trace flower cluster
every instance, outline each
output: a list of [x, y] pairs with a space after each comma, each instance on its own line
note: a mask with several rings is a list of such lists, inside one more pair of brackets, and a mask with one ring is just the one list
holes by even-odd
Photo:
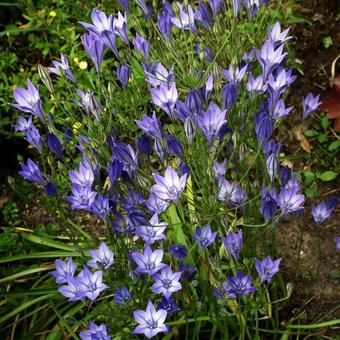
[[[71, 301], [82, 300], [86, 298], [95, 301], [101, 292], [109, 287], [103, 283], [103, 270], [98, 270], [92, 273], [86, 265], [75, 277], [75, 273], [77, 269], [77, 265], [73, 262], [72, 258], [68, 258], [67, 262], [56, 260], [55, 265], [56, 270], [50, 273], [55, 277], [56, 283], [60, 284], [59, 292]], [[94, 250], [89, 251], [92, 258], [87, 264], [90, 268], [99, 269], [99, 266], [106, 270], [113, 265], [113, 254], [109, 249], [105, 243], [101, 243], [99, 247], [98, 251]]]
[[[134, 332], [150, 338], [171, 329], [165, 324], [167, 318], [187, 319], [189, 313], [196, 319], [201, 294], [210, 294], [214, 288], [218, 309], [222, 300], [234, 300], [230, 306], [252, 302], [254, 295], [260, 300], [267, 294], [259, 294], [278, 272], [281, 259], [257, 258], [256, 242], [245, 251], [250, 239], [247, 227], [276, 226], [285, 215], [304, 212], [304, 197], [298, 175], [282, 164], [281, 142], [275, 139], [275, 132], [279, 122], [287, 117], [294, 108], [285, 105], [286, 93], [296, 77], [285, 63], [287, 56], [285, 45], [290, 38], [288, 29], [282, 31], [279, 22], [268, 28], [266, 42], [247, 51], [240, 47], [241, 55], [223, 58], [223, 53], [212, 44], [206, 46], [211, 39], [200, 39], [206, 35], [217, 36], [219, 20], [236, 17], [241, 26], [242, 20], [254, 20], [266, 1], [232, 1], [232, 8], [223, 0], [198, 1], [198, 5], [163, 2], [158, 13], [143, 0], [138, 0], [136, 6], [146, 20], [158, 20], [149, 26], [159, 34], [159, 40], [152, 41], [138, 25], [130, 29], [136, 18], [130, 19], [132, 5], [127, 1], [118, 1], [125, 12], [109, 15], [95, 8], [91, 15], [92, 23], [80, 22], [87, 31], [81, 38], [82, 45], [94, 65], [98, 83], [89, 88], [88, 79], [82, 83], [80, 75], [74, 76], [64, 54], [48, 71], [61, 77], [57, 81], [68, 82], [72, 99], [65, 110], [59, 108], [60, 116], [45, 115], [39, 90], [28, 80], [27, 89], [15, 88], [13, 107], [29, 114], [28, 118], [20, 117], [16, 128], [41, 156], [42, 171], [32, 158], [21, 164], [20, 176], [44, 188], [46, 194], [56, 196], [56, 205], [67, 206], [70, 218], [82, 213], [95, 215], [100, 235], [106, 238], [96, 249], [82, 249], [87, 259], [77, 259], [84, 266], [79, 272], [72, 258], [55, 261], [55, 269], [52, 273], [62, 295], [70, 301], [95, 301], [104, 290], [113, 292], [112, 311], [129, 307], [134, 317]], [[338, 201], [335, 197], [311, 208], [313, 219], [319, 225], [329, 218]], [[110, 339], [111, 328], [91, 321], [88, 329], [80, 332], [81, 339]], [[303, 100], [301, 107], [304, 119], [319, 107], [319, 98], [309, 94]], [[172, 45], [176, 38], [184, 47], [192, 48], [185, 38], [196, 43], [194, 49], [186, 53], [190, 66], [186, 69], [178, 57], [184, 54]], [[115, 60], [107, 64], [103, 57], [108, 55]], [[171, 54], [164, 56], [164, 50], [170, 50]], [[103, 317], [108, 323], [111, 317]]]

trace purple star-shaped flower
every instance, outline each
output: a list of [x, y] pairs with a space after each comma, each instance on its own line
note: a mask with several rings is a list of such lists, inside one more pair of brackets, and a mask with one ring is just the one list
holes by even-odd
[[9, 105], [23, 112], [30, 113], [37, 117], [42, 121], [45, 122], [45, 119], [43, 111], [42, 102], [40, 98], [39, 92], [29, 79], [27, 82], [27, 89], [22, 88], [18, 88], [14, 89], [13, 94], [17, 104], [8, 103]]
[[228, 297], [234, 299], [238, 296], [242, 296], [250, 294], [256, 291], [256, 288], [252, 286], [252, 279], [250, 275], [245, 275], [244, 277], [242, 273], [239, 269], [236, 277], [231, 277], [233, 276], [228, 277], [226, 281], [222, 285]]
[[95, 300], [102, 291], [108, 288], [108, 286], [104, 284], [103, 285], [102, 278], [103, 272], [99, 270], [93, 273], [87, 268], [85, 267], [79, 274], [77, 277], [77, 281], [83, 292], [86, 297], [93, 301]]
[[163, 269], [162, 269], [160, 273], [157, 273], [152, 276], [155, 282], [152, 286], [152, 291], [157, 294], [163, 294], [164, 297], [168, 298], [172, 295], [171, 294], [182, 289], [182, 286], [179, 280], [182, 274], [182, 272], [177, 272], [173, 273], [171, 269], [168, 266]]
[[310, 93], [304, 98], [303, 99], [303, 119], [304, 119], [310, 115], [312, 113], [317, 110], [321, 103], [319, 100], [320, 96], [318, 95], [314, 97], [312, 93]]
[[148, 135], [159, 140], [162, 140], [162, 134], [161, 125], [159, 121], [156, 116], [155, 112], [152, 113], [154, 114], [150, 117], [146, 115], [143, 116], [141, 120], [135, 120], [135, 121], [139, 128], [145, 132]]
[[74, 276], [77, 267], [74, 263], [71, 257], [69, 257], [67, 261], [67, 262], [57, 259], [55, 262], [55, 266], [56, 270], [49, 273], [55, 277], [57, 285], [58, 284], [68, 283], [67, 282], [67, 277], [72, 276]]
[[168, 312], [166, 313], [171, 316], [172, 315], [176, 312], [180, 310], [180, 308], [176, 305], [174, 300], [170, 297], [168, 300], [167, 298], [163, 296], [161, 302], [157, 305], [158, 309], [164, 309]]
[[99, 263], [103, 266], [105, 270], [106, 270], [112, 266], [114, 261], [114, 256], [113, 252], [111, 252], [107, 245], [103, 242], [101, 242], [99, 246], [98, 250], [89, 250], [89, 254], [93, 258], [87, 262], [88, 266], [95, 269], [99, 269], [98, 264]]
[[85, 297], [85, 293], [84, 288], [83, 286], [79, 284], [79, 279], [72, 276], [67, 276], [66, 280], [66, 285], [61, 286], [57, 289], [62, 295], [68, 298], [68, 301], [72, 302], [73, 301], [77, 301], [82, 299]]
[[141, 52], [147, 59], [149, 56], [149, 44], [142, 36], [136, 35], [136, 37], [133, 42], [134, 47], [137, 51]]
[[151, 192], [149, 199], [145, 201], [145, 204], [146, 206], [151, 212], [159, 214], [163, 213], [167, 208], [169, 204], [168, 202], [161, 199], [157, 196]]
[[289, 33], [290, 28], [287, 29], [281, 32], [281, 26], [279, 22], [276, 22], [274, 26], [268, 30], [268, 34], [271, 41], [281, 44], [288, 40], [292, 38], [291, 36], [288, 36], [288, 31]]
[[204, 115], [197, 116], [197, 121], [198, 125], [201, 129], [205, 135], [210, 145], [217, 137], [220, 130], [226, 121], [226, 110], [222, 111], [217, 104], [211, 101], [207, 111], [202, 114]]
[[131, 254], [132, 259], [135, 261], [138, 266], [135, 272], [149, 274], [147, 275], [151, 276], [166, 266], [166, 265], [161, 262], [163, 257], [164, 253], [162, 249], [157, 249], [153, 252], [149, 245], [147, 245], [144, 250], [143, 254], [136, 251]]
[[179, 178], [179, 177], [175, 170], [170, 166], [165, 171], [164, 177], [157, 173], [153, 173], [153, 177], [156, 182], [156, 184], [151, 188], [151, 192], [161, 199], [168, 202], [170, 201], [177, 202], [179, 198], [180, 193], [184, 190], [187, 178], [187, 174], [185, 174]]
[[273, 261], [270, 256], [267, 256], [261, 261], [257, 259], [255, 260], [256, 266], [256, 270], [259, 276], [260, 276], [261, 282], [262, 283], [265, 281], [269, 282], [276, 273], [279, 272], [279, 267], [281, 260], [282, 259], [278, 259]]
[[336, 196], [321, 202], [317, 205], [313, 205], [312, 208], [312, 216], [314, 220], [318, 225], [324, 222], [331, 217], [331, 215], [335, 207], [336, 207], [340, 200]]
[[114, 18], [113, 27], [114, 25], [114, 33], [121, 37], [127, 45], [129, 44], [127, 28], [127, 19], [126, 14], [125, 12], [123, 16], [119, 11], [118, 14], [117, 18]]
[[77, 80], [76, 79], [72, 73], [69, 66], [68, 61], [64, 54], [62, 52], [61, 55], [61, 62], [57, 61], [52, 61], [53, 65], [53, 67], [49, 67], [48, 69], [50, 73], [57, 75], [60, 75], [60, 70], [62, 70], [64, 72], [67, 79], [74, 83], [76, 83]]
[[90, 321], [89, 324], [89, 329], [80, 332], [79, 335], [81, 339], [82, 340], [95, 340], [93, 339], [100, 340], [110, 340], [111, 338], [107, 333], [106, 325], [102, 324], [98, 326], [94, 322]]
[[110, 206], [108, 197], [105, 197], [101, 194], [99, 194], [91, 205], [90, 210], [91, 212], [99, 217], [105, 221], [107, 218], [109, 214], [110, 210]]
[[84, 34], [81, 38], [82, 44], [86, 51], [90, 57], [97, 71], [98, 72], [99, 72], [103, 56], [104, 46], [104, 44], [100, 38], [95, 34], [91, 32], [88, 34]]
[[263, 45], [260, 51], [256, 49], [254, 51], [258, 60], [262, 66], [263, 74], [264, 79], [266, 79], [270, 72], [283, 61], [287, 54], [286, 51], [284, 54], [283, 51], [284, 46], [283, 44], [278, 47], [275, 49], [274, 43], [270, 40], [267, 40]]
[[170, 84], [162, 83], [156, 88], [150, 89], [153, 104], [159, 107], [167, 113], [171, 119], [175, 118], [173, 113], [176, 102], [178, 98], [178, 94], [175, 82], [171, 82]]
[[214, 242], [218, 232], [216, 232], [212, 233], [211, 228], [208, 224], [207, 226], [203, 227], [204, 228], [197, 227], [194, 235], [193, 238], [198, 244], [201, 249], [204, 249], [210, 245]]
[[94, 179], [94, 175], [92, 167], [90, 163], [87, 158], [84, 157], [82, 162], [79, 165], [79, 171], [77, 171], [73, 170], [69, 171], [69, 177], [72, 183], [72, 184], [76, 184], [80, 186], [89, 187], [91, 187], [93, 183]]
[[281, 209], [281, 211], [283, 215], [289, 213], [299, 211], [303, 209], [301, 206], [304, 201], [305, 197], [303, 194], [299, 194], [297, 188], [288, 188], [284, 187], [280, 192], [278, 196], [276, 201], [278, 205]]
[[93, 24], [91, 24], [84, 22], [80, 22], [87, 30], [93, 33], [98, 36], [98, 38], [102, 40], [105, 45], [111, 49], [117, 58], [119, 57], [118, 51], [116, 45], [114, 27], [114, 18], [111, 14], [108, 18], [105, 13], [95, 8], [91, 12], [91, 17]]
[[23, 164], [25, 163], [20, 163], [20, 165], [22, 169], [23, 170], [19, 171], [19, 175], [20, 175], [27, 180], [33, 182], [37, 184], [43, 185], [47, 184], [43, 177], [41, 172], [37, 164], [30, 159], [27, 160], [27, 165]]
[[65, 199], [71, 203], [71, 208], [73, 209], [77, 209], [90, 210], [91, 207], [95, 199], [97, 193], [92, 191], [90, 187], [86, 186], [81, 186], [77, 184], [73, 184], [72, 187], [72, 196], [66, 196]]
[[150, 300], [149, 300], [145, 311], [141, 310], [137, 310], [133, 312], [135, 320], [139, 325], [134, 329], [133, 334], [144, 334], [147, 338], [151, 338], [161, 332], [165, 332], [169, 331], [164, 322], [167, 316], [167, 313], [165, 309], [161, 309], [157, 311]]
[[129, 290], [125, 287], [121, 287], [123, 288], [117, 289], [115, 291], [115, 295], [113, 299], [116, 302], [121, 305], [122, 305], [126, 302], [130, 301], [131, 299], [131, 294]]
[[180, 17], [175, 16], [171, 18], [172, 23], [177, 27], [180, 29], [187, 30], [197, 31], [197, 29], [195, 25], [195, 18], [193, 9], [191, 5], [186, 5], [186, 9], [181, 3], [177, 2], [177, 5], [180, 11], [179, 16]]
[[231, 232], [225, 237], [221, 237], [222, 240], [224, 245], [229, 253], [233, 256], [235, 260], [238, 260], [239, 256], [243, 243], [243, 237], [242, 230], [240, 230], [236, 233], [237, 232]]
[[167, 224], [166, 222], [159, 222], [158, 219], [158, 214], [154, 214], [150, 220], [150, 224], [148, 225], [143, 225], [136, 228], [135, 233], [137, 235], [144, 239], [144, 241], [148, 244], [152, 244], [157, 241], [166, 239], [165, 238], [164, 231], [166, 230]]
[[32, 116], [29, 117], [27, 121], [23, 116], [19, 116], [18, 119], [18, 124], [16, 125], [14, 125], [15, 130], [18, 131], [25, 132], [31, 128], [32, 126], [33, 128]]

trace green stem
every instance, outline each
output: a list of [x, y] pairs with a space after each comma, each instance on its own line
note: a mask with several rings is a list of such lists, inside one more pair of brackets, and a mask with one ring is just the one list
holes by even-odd
[[212, 317], [207, 316], [203, 316], [203, 317], [194, 318], [186, 319], [182, 319], [175, 321], [168, 322], [165, 324], [169, 326], [180, 325], [190, 323], [205, 321], [207, 321], [213, 323], [217, 320], [210, 318]]

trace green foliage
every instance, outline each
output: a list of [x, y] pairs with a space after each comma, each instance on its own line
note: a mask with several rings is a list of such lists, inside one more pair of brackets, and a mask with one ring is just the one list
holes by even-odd
[[304, 172], [305, 194], [310, 198], [316, 197], [318, 193], [318, 186], [323, 182], [329, 182], [335, 180], [338, 176], [340, 172], [340, 166], [338, 160], [340, 153], [340, 136], [332, 129], [330, 120], [329, 120], [322, 111], [321, 114], [314, 119], [312, 127], [305, 131], [304, 134], [313, 148], [313, 150], [309, 158], [306, 154], [306, 164], [311, 163], [311, 166]]
[[[67, 173], [81, 161], [77, 146], [80, 135], [89, 138], [83, 147], [90, 160], [95, 154], [99, 164], [108, 165], [111, 157], [108, 137], [117, 134], [130, 144], [139, 133], [134, 121], [150, 111], [150, 100], [143, 70], [140, 64], [143, 58], [140, 54], [131, 52], [118, 41], [121, 58], [127, 61], [132, 73], [130, 84], [123, 90], [113, 72], [120, 63], [112, 58], [110, 50], [105, 52], [101, 73], [97, 75], [79, 43], [81, 29], [76, 22], [89, 17], [89, 11], [95, 4], [60, 0], [49, 7], [42, 1], [25, 3], [25, 26], [10, 23], [3, 32], [9, 48], [18, 45], [23, 37], [28, 40], [28, 48], [38, 60], [21, 59], [11, 52], [3, 52], [5, 57], [13, 60], [0, 66], [5, 70], [10, 86], [23, 84], [23, 79], [29, 77], [39, 84], [40, 80], [47, 86], [40, 89], [45, 111], [53, 113], [54, 123], [47, 126], [36, 123], [42, 133], [51, 132], [63, 141], [65, 128], [72, 128], [74, 135], [70, 142], [63, 146], [64, 159], [60, 161], [44, 147], [40, 163], [45, 174], [58, 186], [58, 197], [44, 198], [42, 204], [52, 213], [55, 222], [35, 225], [31, 228], [19, 229], [21, 221], [16, 204], [7, 204], [3, 213], [6, 224], [0, 239], [0, 251], [8, 253], [0, 262], [4, 268], [0, 294], [7, 300], [0, 307], [0, 327], [3, 334], [12, 332], [19, 338], [41, 336], [47, 340], [60, 339], [66, 336], [77, 338], [77, 331], [87, 327], [89, 320], [109, 323], [116, 339], [129, 339], [134, 325], [131, 316], [136, 307], [144, 309], [146, 296], [150, 295], [150, 277], [140, 284], [125, 275], [131, 264], [124, 256], [132, 244], [129, 237], [119, 238], [108, 224], [105, 234], [103, 223], [94, 218], [84, 223], [85, 215], [67, 211], [64, 197], [71, 191]], [[182, 203], [170, 207], [162, 217], [169, 225], [167, 245], [172, 241], [190, 245], [194, 227], [208, 223], [222, 235], [243, 226], [247, 240], [253, 241], [252, 245], [246, 248], [241, 263], [229, 259], [224, 248], [201, 252], [196, 245], [191, 247], [187, 262], [198, 268], [198, 279], [189, 284], [183, 284], [183, 309], [178, 319], [167, 323], [179, 338], [185, 333], [193, 337], [230, 338], [239, 333], [242, 338], [272, 338], [273, 333], [288, 335], [302, 332], [304, 328], [291, 322], [287, 326], [278, 324], [279, 302], [289, 299], [292, 293], [292, 285], [285, 285], [280, 278], [269, 287], [260, 284], [257, 278], [255, 284], [260, 288], [254, 297], [210, 303], [214, 288], [225, 279], [226, 273], [235, 274], [239, 265], [248, 272], [254, 270], [254, 257], [267, 251], [275, 254], [275, 238], [276, 220], [269, 226], [264, 225], [258, 211], [258, 200], [262, 183], [273, 185], [265, 171], [265, 161], [253, 133], [253, 116], [261, 99], [255, 96], [250, 104], [243, 88], [243, 98], [228, 114], [228, 121], [234, 129], [233, 135], [226, 135], [220, 144], [208, 146], [203, 136], [198, 134], [193, 145], [185, 146], [184, 161], [190, 164], [191, 174]], [[167, 69], [174, 66], [178, 88], [184, 97], [190, 89], [202, 86], [210, 72], [218, 74], [218, 66], [226, 67], [240, 60], [244, 52], [255, 46], [260, 46], [266, 34], [266, 28], [282, 17], [280, 5], [275, 10], [261, 11], [257, 20], [236, 22], [228, 10], [225, 19], [217, 22], [214, 32], [203, 36], [204, 41], [211, 49], [215, 60], [209, 64], [193, 53], [194, 39], [181, 31], [174, 30], [175, 38], [168, 42], [162, 41], [156, 28], [142, 18], [141, 10], [135, 8], [131, 20], [136, 31], [158, 43], [151, 44], [152, 61], [161, 60]], [[52, 260], [71, 256], [81, 268], [89, 258], [87, 251], [94, 248], [102, 238], [115, 246], [115, 268], [105, 274], [110, 286], [108, 293], [93, 304], [87, 301], [69, 303], [59, 293], [52, 277], [47, 273], [54, 268]], [[237, 208], [229, 208], [217, 200], [216, 182], [212, 172], [213, 160], [222, 158], [228, 157], [227, 169], [229, 177], [241, 185], [252, 199]], [[34, 65], [38, 62], [46, 67], [58, 56], [59, 50], [66, 53], [78, 82], [75, 86], [66, 81], [64, 75], [44, 80], [43, 69]], [[153, 183], [151, 171], [163, 171], [165, 165], [178, 166], [179, 159], [160, 161], [155, 155], [150, 158], [140, 157], [139, 189], [149, 189]], [[100, 123], [75, 104], [77, 88], [93, 91], [104, 107]], [[330, 181], [337, 176], [337, 172], [328, 169], [322, 172], [305, 171], [303, 175], [310, 198], [316, 194], [315, 180]], [[329, 121], [323, 117], [320, 129], [305, 134], [322, 144], [330, 141], [328, 150], [335, 153], [338, 148], [329, 132]], [[133, 288], [134, 300], [123, 309], [112, 301], [113, 289], [125, 284]], [[185, 139], [182, 127], [171, 124], [165, 114], [157, 108], [157, 114], [163, 124], [164, 132], [173, 133], [184, 145]], [[42, 197], [42, 187], [37, 187], [36, 193], [26, 190], [19, 180], [10, 180], [17, 195], [26, 201]], [[107, 178], [98, 178], [98, 191], [108, 193]], [[118, 194], [126, 195], [129, 187], [124, 181], [115, 187]], [[289, 11], [286, 18], [289, 22], [299, 22]], [[19, 76], [10, 74], [21, 66], [23, 71]], [[103, 5], [109, 13], [115, 5]], [[2, 104], [7, 109], [7, 102], [13, 100], [6, 98]], [[233, 143], [237, 146], [230, 154], [230, 147]], [[214, 96], [214, 100], [221, 104], [219, 96]], [[7, 97], [8, 87], [4, 86]]]
[[112, 10], [118, 5], [106, 0], [100, 1], [90, 0], [85, 2], [80, 0], [70, 1], [59, 0], [51, 2], [44, 0], [20, 0], [15, 3], [1, 6], [0, 23], [5, 26], [0, 26], [1, 49], [0, 54], [0, 72], [2, 80], [0, 84], [0, 134], [9, 137], [17, 136], [10, 127], [18, 115], [18, 111], [10, 107], [7, 102], [13, 102], [12, 93], [13, 89], [24, 85], [24, 79], [37, 80], [37, 63], [50, 66], [52, 59], [58, 58], [61, 51], [70, 56], [72, 61], [75, 57], [80, 60], [84, 60], [84, 52], [79, 50], [80, 42], [79, 38], [82, 30], [77, 21], [89, 16], [91, 9], [96, 6]]

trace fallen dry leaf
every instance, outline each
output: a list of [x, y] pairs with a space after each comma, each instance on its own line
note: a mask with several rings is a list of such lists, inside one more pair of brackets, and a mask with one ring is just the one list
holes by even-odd
[[322, 105], [321, 103], [320, 109], [326, 112], [327, 112], [327, 114], [328, 118], [333, 119], [335, 120], [335, 124], [334, 128], [336, 131], [340, 131], [340, 75], [338, 75], [332, 79], [332, 84], [333, 90], [327, 94], [324, 98], [320, 99], [322, 100]]
[[320, 109], [328, 113], [327, 114], [328, 118], [335, 120], [335, 124], [334, 128], [336, 131], [340, 131], [340, 75], [335, 74], [336, 63], [340, 58], [339, 54], [332, 62], [331, 72], [330, 85], [332, 89], [322, 100], [322, 105], [321, 103]]
[[303, 131], [305, 130], [301, 124], [297, 126], [298, 127], [294, 129], [294, 134], [296, 138], [299, 142], [302, 149], [308, 153], [311, 153], [311, 148], [312, 148], [308, 141], [304, 135]]
[[282, 166], [286, 166], [291, 169], [293, 169], [293, 162], [289, 160], [284, 160], [281, 164]]

